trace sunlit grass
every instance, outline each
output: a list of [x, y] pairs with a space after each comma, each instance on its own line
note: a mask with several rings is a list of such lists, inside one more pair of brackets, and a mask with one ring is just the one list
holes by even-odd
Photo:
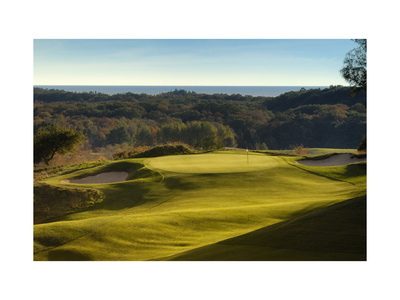
[[[311, 210], [346, 200], [357, 194], [365, 193], [365, 170], [355, 169], [349, 172], [344, 168], [331, 169], [324, 167], [314, 170], [310, 167], [300, 167], [292, 165], [293, 161], [289, 159], [257, 153], [249, 153], [247, 164], [247, 153], [234, 151], [192, 155], [124, 160], [47, 179], [48, 183], [66, 186], [80, 186], [76, 184], [64, 184], [60, 181], [68, 178], [89, 176], [107, 171], [128, 171], [133, 179], [124, 182], [108, 184], [86, 184], [81, 186], [94, 188], [101, 190], [105, 196], [103, 203], [94, 210], [67, 215], [54, 222], [35, 225], [35, 260], [157, 260], [208, 245], [286, 220], [300, 216]], [[135, 176], [139, 169], [147, 168], [144, 177]]]

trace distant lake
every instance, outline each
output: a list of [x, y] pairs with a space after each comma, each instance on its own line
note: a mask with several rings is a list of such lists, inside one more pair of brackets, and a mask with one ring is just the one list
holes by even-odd
[[155, 95], [162, 93], [170, 92], [176, 90], [185, 90], [189, 92], [192, 92], [208, 94], [236, 94], [256, 96], [274, 97], [287, 92], [294, 91], [298, 91], [302, 88], [308, 89], [321, 88], [327, 88], [327, 86], [72, 86], [38, 85], [34, 87], [50, 89], [57, 89], [74, 92], [98, 92], [111, 95], [121, 93], [127, 93], [129, 92], [137, 94], [146, 93], [144, 94]]

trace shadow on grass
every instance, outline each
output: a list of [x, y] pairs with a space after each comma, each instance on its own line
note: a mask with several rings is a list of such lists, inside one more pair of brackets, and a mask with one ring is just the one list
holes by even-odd
[[366, 254], [366, 195], [348, 200], [326, 207], [314, 210], [301, 216], [257, 230], [248, 234], [220, 242], [224, 244], [241, 244], [267, 246], [278, 248], [293, 249], [314, 251], [355, 253]]
[[78, 252], [79, 251], [70, 250], [57, 249], [50, 251], [48, 255], [48, 259], [51, 261], [89, 261], [93, 259], [90, 255]]
[[127, 183], [121, 184], [115, 184], [107, 188], [102, 189], [105, 196], [103, 203], [97, 206], [99, 209], [117, 210], [138, 206], [146, 202], [145, 195], [153, 188], [155, 184], [150, 182], [133, 182], [128, 184]]
[[170, 190], [193, 190], [200, 187], [202, 185], [196, 184], [196, 181], [192, 180], [191, 181], [191, 176], [187, 176], [185, 177], [169, 177], [164, 179], [165, 186]]
[[366, 261], [367, 250], [366, 239], [366, 195], [314, 210], [301, 216], [256, 230], [252, 232], [176, 255], [162, 259], [163, 260], [200, 261], [249, 261], [253, 260], [266, 261]]

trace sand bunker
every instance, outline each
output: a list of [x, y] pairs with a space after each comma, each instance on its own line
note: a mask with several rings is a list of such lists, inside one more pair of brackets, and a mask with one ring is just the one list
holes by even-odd
[[340, 166], [358, 162], [366, 161], [366, 157], [362, 158], [352, 157], [352, 154], [346, 153], [345, 154], [341, 154], [333, 155], [325, 159], [315, 160], [305, 160], [295, 161], [298, 163], [303, 165], [312, 166]]
[[101, 173], [94, 176], [89, 176], [84, 178], [76, 179], [64, 180], [61, 182], [66, 183], [76, 183], [80, 184], [97, 183], [109, 183], [125, 181], [128, 176], [128, 172], [103, 172], [105, 173]]

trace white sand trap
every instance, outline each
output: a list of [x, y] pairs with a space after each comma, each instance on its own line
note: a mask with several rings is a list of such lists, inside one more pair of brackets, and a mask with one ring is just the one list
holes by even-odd
[[362, 158], [352, 157], [352, 154], [346, 153], [345, 154], [341, 154], [333, 155], [325, 159], [317, 160], [305, 160], [295, 161], [298, 163], [303, 165], [312, 166], [340, 166], [358, 162], [366, 161], [366, 157]]
[[62, 180], [63, 183], [76, 183], [80, 184], [103, 183], [109, 183], [125, 181], [128, 176], [128, 172], [103, 172], [105, 173], [101, 173], [94, 176], [89, 176], [84, 178], [78, 179]]

